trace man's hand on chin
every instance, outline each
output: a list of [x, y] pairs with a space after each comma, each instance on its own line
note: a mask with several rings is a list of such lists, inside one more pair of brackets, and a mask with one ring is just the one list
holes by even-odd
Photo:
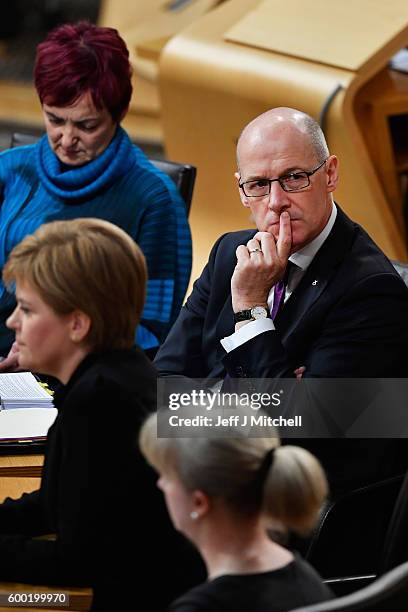
[[19, 365], [19, 351], [18, 346], [16, 342], [14, 342], [8, 354], [0, 363], [0, 373], [22, 371]]
[[292, 243], [290, 217], [288, 212], [283, 212], [280, 217], [279, 235], [276, 244], [272, 235], [267, 232], [258, 232], [246, 245], [241, 245], [236, 249], [237, 263], [231, 281], [232, 304], [234, 312], [251, 308], [257, 305], [266, 305], [270, 289], [283, 277], [290, 252]]

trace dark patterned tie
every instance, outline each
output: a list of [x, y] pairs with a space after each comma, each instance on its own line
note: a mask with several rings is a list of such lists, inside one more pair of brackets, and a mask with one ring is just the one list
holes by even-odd
[[282, 280], [275, 284], [274, 289], [274, 298], [272, 310], [271, 315], [272, 320], [274, 320], [280, 311], [284, 304], [285, 293], [288, 280], [290, 272], [297, 266], [288, 260], [284, 276]]

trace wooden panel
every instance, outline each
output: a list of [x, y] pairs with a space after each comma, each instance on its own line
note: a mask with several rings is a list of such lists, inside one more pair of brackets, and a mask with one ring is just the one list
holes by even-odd
[[225, 33], [227, 40], [249, 45], [354, 71], [358, 70], [390, 40], [407, 27], [408, 19], [408, 4], [406, 0], [363, 0], [332, 3], [328, 6], [326, 0], [313, 0], [309, 2], [302, 0], [291, 0], [289, 8], [286, 0], [264, 0]]
[[16, 455], [14, 456], [0, 456], [0, 477], [6, 477], [15, 476], [40, 477], [44, 460], [44, 455]]
[[127, 44], [130, 54], [130, 59], [134, 72], [132, 80], [134, 91], [130, 105], [128, 116], [128, 120], [124, 125], [132, 136], [153, 142], [162, 143], [163, 137], [161, 122], [161, 107], [158, 89], [158, 72], [156, 64], [164, 45], [170, 37], [181, 30], [218, 3], [219, 0], [191, 0], [177, 6], [174, 2], [167, 0], [104, 0], [100, 12], [99, 25], [117, 28]]
[[[327, 65], [226, 41], [224, 35], [228, 28], [254, 8], [254, 0], [230, 0], [207, 14], [171, 40], [164, 48], [159, 63], [163, 123], [167, 158], [186, 160], [196, 166], [198, 171], [190, 218], [193, 236], [193, 279], [199, 275], [208, 258], [209, 251], [216, 238], [223, 233], [253, 226], [247, 210], [241, 205], [234, 175], [236, 168], [235, 147], [241, 130], [254, 117], [267, 109], [278, 106], [290, 106], [301, 109], [317, 119], [332, 93], [341, 86], [326, 116], [325, 129], [330, 150], [339, 156], [341, 177], [335, 197], [347, 213], [364, 227], [391, 258], [404, 260], [406, 253], [402, 232], [393, 215], [354, 116], [346, 115], [347, 100], [352, 97], [350, 90], [357, 77], [356, 73]], [[269, 29], [272, 38], [275, 30], [274, 26]], [[387, 62], [384, 51], [383, 65]]]
[[6, 121], [12, 121], [26, 123], [29, 125], [36, 125], [41, 127], [43, 124], [43, 118], [40, 104], [35, 90], [32, 85], [24, 85], [7, 81], [0, 81], [0, 119]]
[[98, 24], [117, 28], [124, 37], [137, 41], [148, 40], [171, 36], [178, 32], [219, 3], [219, 0], [189, 0], [176, 7], [176, 3], [169, 0], [103, 0]]
[[40, 478], [26, 477], [12, 477], [14, 478], [0, 476], [0, 504], [8, 497], [15, 499], [19, 499], [23, 493], [29, 493], [39, 489], [40, 483]]
[[0, 504], [7, 496], [17, 500], [24, 493], [28, 493], [37, 490], [40, 485], [41, 474], [44, 457], [41, 455], [22, 456], [0, 456]]
[[408, 161], [408, 140], [406, 136], [398, 140], [406, 145], [400, 150], [394, 141], [392, 131], [391, 118], [401, 115], [408, 115], [408, 75], [384, 69], [368, 82], [357, 94], [355, 100], [355, 108], [360, 129], [368, 148], [376, 170], [399, 227], [404, 228], [403, 204], [404, 204], [399, 173], [405, 170], [405, 160]]

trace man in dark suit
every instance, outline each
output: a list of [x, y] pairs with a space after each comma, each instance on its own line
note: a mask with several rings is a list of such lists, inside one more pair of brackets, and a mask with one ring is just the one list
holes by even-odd
[[[253, 120], [242, 132], [237, 147], [238, 171], [236, 175], [242, 204], [250, 209], [258, 231], [250, 230], [235, 232], [222, 236], [212, 249], [209, 261], [154, 362], [162, 375], [179, 375], [191, 378], [275, 378], [287, 377], [324, 378], [408, 377], [408, 289], [387, 258], [361, 227], [351, 221], [332, 200], [338, 181], [338, 161], [335, 155], [330, 155], [321, 129], [312, 118], [294, 109], [278, 108], [267, 112]], [[323, 459], [332, 481], [339, 488], [353, 486], [394, 472], [386, 446], [377, 455], [377, 462], [371, 462], [372, 476], [350, 467], [350, 456], [346, 467], [341, 452], [327, 439], [317, 444], [307, 444]], [[288, 278], [278, 307], [278, 285], [287, 274]]]
[[[192, 378], [223, 378], [226, 383], [237, 383], [236, 379], [272, 379], [286, 377], [308, 378], [307, 384], [324, 385], [325, 379], [342, 378], [408, 377], [408, 289], [387, 258], [361, 227], [350, 220], [332, 200], [338, 181], [338, 159], [330, 154], [321, 129], [313, 119], [294, 109], [276, 108], [254, 119], [242, 132], [237, 148], [238, 170], [236, 174], [242, 204], [251, 210], [257, 229], [226, 234], [217, 241], [210, 254], [209, 261], [154, 362], [162, 375], [174, 375]], [[407, 466], [406, 439], [366, 439], [290, 439], [291, 443], [301, 444], [316, 454], [327, 470], [332, 497], [403, 472]], [[352, 512], [353, 522], [329, 546], [338, 565], [339, 574], [350, 569], [350, 549], [361, 548], [374, 562], [389, 515], [388, 496], [380, 494], [375, 503], [375, 512]], [[353, 420], [352, 410], [367, 399], [362, 391], [353, 409], [349, 398], [320, 388], [316, 396], [326, 416], [337, 410], [337, 414]], [[365, 390], [371, 396], [375, 385], [368, 384]]]
[[[213, 247], [208, 263], [168, 337], [158, 354], [155, 363], [161, 373], [198, 378], [231, 376], [235, 377], [268, 378], [297, 376], [310, 377], [408, 377], [408, 289], [387, 258], [361, 227], [354, 223], [334, 204], [332, 195], [338, 183], [338, 161], [335, 155], [330, 155], [322, 132], [316, 122], [307, 115], [293, 109], [279, 108], [267, 112], [253, 120], [242, 132], [237, 148], [238, 168], [237, 177], [242, 204], [250, 209], [258, 230], [239, 231], [222, 236]], [[277, 288], [287, 272], [289, 276], [279, 308]]]

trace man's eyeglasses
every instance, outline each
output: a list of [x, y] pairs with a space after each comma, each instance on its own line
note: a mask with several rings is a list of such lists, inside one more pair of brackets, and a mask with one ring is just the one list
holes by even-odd
[[326, 159], [311, 171], [301, 171], [288, 174], [275, 179], [267, 179], [261, 178], [240, 183], [239, 185], [246, 197], [263, 197], [270, 194], [271, 187], [271, 183], [278, 181], [283, 190], [287, 192], [295, 192], [303, 190], [310, 185], [310, 177], [324, 165], [327, 160]]

